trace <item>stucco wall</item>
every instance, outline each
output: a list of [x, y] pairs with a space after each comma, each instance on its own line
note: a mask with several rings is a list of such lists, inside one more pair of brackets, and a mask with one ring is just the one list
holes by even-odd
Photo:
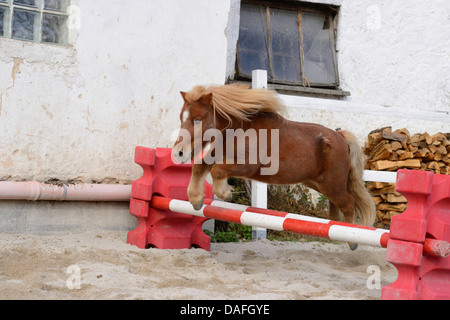
[[450, 106], [450, 38], [445, 30], [450, 29], [450, 4], [447, 0], [421, 1], [355, 0], [343, 1], [340, 13], [338, 45], [342, 87], [352, 92], [352, 101], [408, 108], [449, 112]]
[[427, 131], [431, 133], [450, 131], [450, 38], [444, 30], [450, 28], [450, 3], [445, 0], [438, 0], [430, 2], [416, 1], [391, 1], [351, 0], [333, 1], [328, 3], [341, 5], [339, 17], [337, 43], [339, 72], [342, 90], [351, 91], [351, 96], [344, 99], [347, 103], [342, 101], [334, 102], [320, 99], [302, 98], [290, 104], [290, 118], [300, 121], [317, 122], [332, 128], [344, 128], [354, 132], [362, 144], [370, 130], [389, 125], [395, 129], [406, 127], [413, 133]]
[[[236, 0], [202, 0], [188, 1], [176, 0], [146, 1], [77, 0], [73, 2], [77, 6], [80, 19], [71, 34], [69, 47], [63, 47], [0, 39], [0, 179], [30, 180], [35, 179], [43, 181], [53, 178], [62, 180], [101, 181], [108, 177], [123, 181], [137, 179], [141, 171], [133, 162], [134, 146], [169, 147], [171, 133], [178, 128], [178, 112], [181, 106], [180, 90], [188, 90], [197, 84], [221, 83], [225, 81], [231, 39], [227, 35], [232, 34], [230, 19], [236, 19]], [[338, 41], [338, 54], [341, 88], [352, 93], [347, 110], [342, 100], [332, 104], [328, 100], [302, 98], [290, 107], [290, 119], [317, 122], [335, 128], [340, 127], [355, 131], [361, 142], [369, 131], [381, 126], [408, 127], [412, 132], [427, 131], [449, 131], [450, 87], [450, 39], [446, 31], [450, 28], [449, 2], [445, 0], [436, 0], [432, 2], [414, 1], [327, 0], [322, 2], [340, 5]], [[384, 114], [374, 116], [371, 111], [374, 107], [389, 106]], [[414, 110], [416, 117], [400, 118], [397, 111], [407, 112]], [[442, 121], [434, 121], [437, 115], [442, 115]]]
[[178, 112], [181, 107], [180, 90], [188, 90], [198, 82], [223, 83], [226, 63], [226, 43], [225, 30], [228, 18], [229, 2], [204, 0], [189, 1], [173, 0], [155, 1], [135, 0], [131, 2], [104, 0], [78, 0], [80, 23], [68, 48], [4, 39], [0, 39], [0, 179], [31, 179], [44, 180], [55, 178], [62, 180], [75, 179], [82, 181], [101, 180], [107, 176], [121, 180], [136, 179], [140, 171], [133, 161], [135, 145], [156, 146], [167, 146], [170, 134], [178, 124]]

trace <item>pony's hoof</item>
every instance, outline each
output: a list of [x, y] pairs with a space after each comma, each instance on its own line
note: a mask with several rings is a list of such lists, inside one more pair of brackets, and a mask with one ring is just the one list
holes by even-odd
[[354, 251], [358, 248], [358, 244], [356, 243], [351, 243], [349, 242], [348, 244], [351, 250]]
[[204, 203], [204, 202], [202, 197], [201, 201], [198, 202], [194, 204], [192, 204], [194, 209], [197, 211], [201, 209], [202, 208]]
[[222, 199], [227, 202], [230, 202], [232, 199], [232, 192], [230, 191], [228, 192], [224, 195]]
[[[226, 202], [230, 202], [232, 199], [232, 192], [233, 190], [230, 186], [227, 191], [223, 193], [214, 193], [214, 194], [222, 200]], [[214, 190], [212, 191], [214, 192]]]
[[228, 185], [227, 190], [224, 195], [223, 198], [224, 201], [231, 202], [234, 189], [232, 186]]

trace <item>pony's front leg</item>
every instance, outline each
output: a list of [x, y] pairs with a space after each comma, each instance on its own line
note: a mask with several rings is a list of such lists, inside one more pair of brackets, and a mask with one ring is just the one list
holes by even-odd
[[244, 177], [245, 175], [243, 170], [244, 166], [240, 165], [220, 164], [214, 164], [211, 170], [211, 176], [213, 180], [213, 186], [212, 190], [214, 194], [220, 198], [225, 201], [231, 201], [232, 197], [233, 187], [228, 184], [227, 179], [230, 177]]
[[260, 168], [259, 164], [241, 165], [243, 164], [214, 164], [211, 170], [211, 175], [213, 179], [213, 193], [223, 200], [227, 201], [231, 201], [232, 197], [233, 187], [228, 184], [227, 179], [231, 177], [249, 178], [251, 179]]
[[187, 190], [189, 201], [193, 206], [195, 210], [199, 210], [203, 207], [204, 191], [204, 180], [206, 176], [211, 170], [211, 166], [204, 164], [194, 164], [192, 169], [192, 173], [189, 185]]
[[228, 184], [227, 179], [227, 178], [218, 179], [213, 177], [213, 188], [212, 190], [214, 194], [220, 198], [225, 201], [231, 201], [232, 197], [233, 187]]

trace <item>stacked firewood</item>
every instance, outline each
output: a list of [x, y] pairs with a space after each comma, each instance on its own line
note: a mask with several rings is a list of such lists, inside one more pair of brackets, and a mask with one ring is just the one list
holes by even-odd
[[[427, 170], [439, 174], [450, 174], [450, 133], [438, 133], [431, 135], [427, 133], [418, 133], [411, 135], [407, 129], [400, 129], [393, 132], [391, 127], [385, 127], [373, 131], [369, 133], [367, 141], [363, 150], [368, 157], [366, 165], [366, 170], [391, 171], [395, 171], [399, 169]], [[395, 191], [395, 184], [375, 182], [371, 182], [366, 185], [371, 192], [377, 207], [377, 224], [379, 227], [389, 225], [392, 216], [402, 213], [407, 208], [407, 201], [403, 196]]]

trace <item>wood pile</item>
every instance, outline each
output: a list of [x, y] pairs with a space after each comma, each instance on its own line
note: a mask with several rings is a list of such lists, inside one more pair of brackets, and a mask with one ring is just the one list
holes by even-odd
[[[426, 170], [438, 174], [450, 174], [450, 133], [437, 133], [433, 135], [426, 133], [418, 133], [411, 135], [407, 129], [400, 129], [393, 132], [391, 127], [385, 127], [373, 131], [369, 133], [367, 141], [363, 150], [368, 157], [365, 169], [369, 170], [386, 171], [396, 171], [400, 169]], [[407, 201], [403, 196], [395, 191], [395, 184], [375, 182], [371, 182], [366, 185], [371, 193], [377, 206], [377, 221], [376, 225], [379, 227], [388, 226], [392, 217], [403, 212], [407, 206]]]

